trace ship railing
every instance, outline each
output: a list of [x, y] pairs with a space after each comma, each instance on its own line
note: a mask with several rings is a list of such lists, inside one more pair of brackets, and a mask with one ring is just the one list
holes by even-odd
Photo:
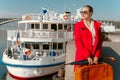
[[[65, 54], [63, 50], [54, 50], [54, 54], [50, 54], [50, 50], [44, 51], [31, 51], [29, 55], [25, 54], [23, 51], [19, 51], [18, 49], [13, 52], [12, 50], [11, 53], [6, 53], [9, 58], [12, 58], [18, 60], [39, 60], [39, 58], [43, 56], [50, 57], [62, 56], [66, 55]], [[7, 50], [6, 52], [8, 52]]]
[[37, 14], [33, 13], [35, 14], [27, 14], [22, 16], [22, 20], [60, 20], [58, 16], [50, 14], [49, 15], [47, 14], [48, 15]]
[[60, 17], [60, 15], [57, 15], [59, 14], [52, 12], [50, 12], [44, 15], [38, 13], [37, 15], [37, 13], [31, 14], [26, 14], [22, 16], [22, 20], [38, 20], [43, 21], [41, 20], [45, 21], [44, 20], [50, 21], [48, 20], [53, 20], [66, 21], [74, 21], [74, 16], [69, 15], [68, 14], [66, 19]]
[[27, 14], [22, 16], [22, 20], [42, 20], [43, 19], [43, 15], [39, 14]]
[[[44, 38], [53, 39], [66, 38], [64, 39], [69, 38], [69, 39], [73, 38], [73, 32], [69, 32], [63, 31], [65, 32], [61, 32], [53, 31], [55, 32], [51, 31], [53, 32], [49, 31], [41, 31], [27, 30], [19, 30], [19, 34], [20, 38], [35, 38], [33, 39], [38, 38]], [[12, 38], [16, 37], [16, 36], [18, 32], [17, 30], [8, 30], [8, 37], [12, 37]]]
[[[13, 46], [11, 47], [10, 47], [6, 49], [5, 49], [4, 53], [6, 53], [6, 55], [10, 58], [12, 58], [18, 60], [29, 60], [33, 59], [34, 61], [35, 58], [39, 58], [43, 56], [50, 57], [63, 56], [65, 56], [65, 52], [64, 49], [49, 49], [47, 50], [33, 49], [30, 50], [30, 51], [25, 51], [30, 49], [28, 49], [23, 47]], [[29, 52], [29, 54], [27, 53]]]
[[[50, 56], [51, 54], [49, 53], [53, 51], [51, 50], [45, 50], [37, 51], [39, 50], [35, 50], [31, 52], [31, 55], [34, 56], [36, 55], [41, 56]], [[55, 51], [56, 56], [60, 56], [65, 55], [63, 48], [62, 50], [58, 49], [57, 50], [53, 50], [54, 53]]]

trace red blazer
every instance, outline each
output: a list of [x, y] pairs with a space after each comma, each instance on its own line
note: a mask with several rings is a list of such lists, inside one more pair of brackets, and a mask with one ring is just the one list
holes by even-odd
[[75, 61], [84, 60], [88, 60], [86, 59], [90, 56], [93, 57], [97, 56], [95, 57], [100, 57], [101, 53], [102, 45], [102, 39], [101, 26], [100, 28], [101, 24], [101, 23], [94, 20], [94, 24], [95, 32], [96, 36], [95, 37], [94, 48], [92, 45], [92, 35], [88, 28], [86, 27], [82, 19], [81, 21], [76, 23], [74, 27], [74, 37], [76, 49]]

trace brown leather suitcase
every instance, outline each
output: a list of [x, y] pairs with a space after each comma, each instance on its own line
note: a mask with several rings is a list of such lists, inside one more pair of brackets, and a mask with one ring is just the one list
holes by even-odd
[[102, 64], [90, 65], [80, 65], [76, 67], [75, 72], [75, 80], [113, 80], [113, 70], [111, 66], [112, 65], [110, 65], [106, 63], [100, 63]]

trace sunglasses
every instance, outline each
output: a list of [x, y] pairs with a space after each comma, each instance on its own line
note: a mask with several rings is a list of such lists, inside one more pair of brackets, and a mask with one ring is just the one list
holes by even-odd
[[80, 11], [81, 14], [88, 14], [90, 12], [86, 11]]

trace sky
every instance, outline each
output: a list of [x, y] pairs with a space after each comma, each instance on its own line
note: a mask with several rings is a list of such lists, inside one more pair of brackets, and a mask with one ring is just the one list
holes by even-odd
[[77, 9], [83, 6], [84, 5], [91, 5], [93, 7], [94, 11], [93, 17], [94, 19], [103, 20], [120, 20], [120, 0], [0, 0], [0, 18], [4, 18], [8, 17], [10, 18], [14, 17], [12, 18], [20, 17], [25, 14], [32, 13], [41, 13], [42, 7], [47, 8], [47, 9], [55, 11], [59, 13], [62, 13], [66, 11], [71, 11], [73, 15], [74, 14], [76, 13], [76, 9]]

